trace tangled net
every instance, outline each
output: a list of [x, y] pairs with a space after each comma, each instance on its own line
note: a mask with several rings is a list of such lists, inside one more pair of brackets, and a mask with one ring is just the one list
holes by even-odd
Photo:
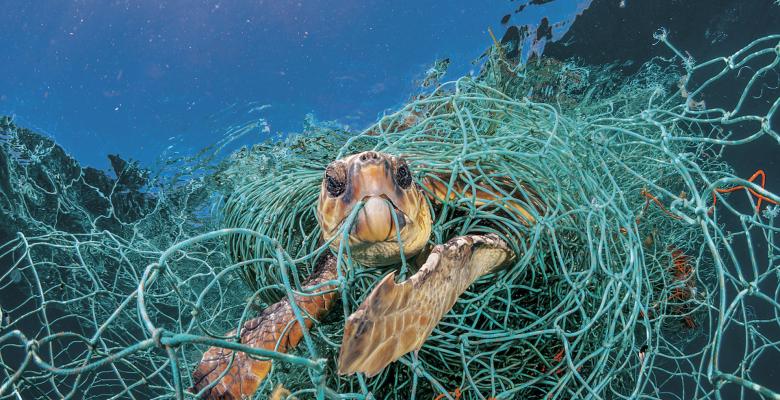
[[[280, 383], [296, 398], [412, 398], [529, 398], [780, 398], [779, 388], [753, 377], [780, 355], [777, 279], [780, 275], [775, 235], [779, 197], [766, 189], [763, 170], [750, 177], [736, 177], [722, 156], [724, 149], [780, 138], [773, 124], [780, 101], [777, 85], [780, 34], [758, 39], [732, 55], [698, 63], [682, 55], [661, 31], [656, 37], [674, 52], [672, 60], [654, 59], [629, 79], [603, 68], [585, 67], [544, 58], [525, 66], [509, 61], [500, 47], [493, 48], [481, 74], [440, 85], [356, 136], [329, 125], [311, 124], [301, 136], [242, 149], [218, 164], [192, 161], [195, 173], [151, 180], [143, 197], [92, 184], [83, 170], [65, 170], [42, 157], [21, 163], [14, 159], [28, 149], [7, 122], [4, 126], [7, 165], [18, 199], [5, 196], [2, 211], [26, 227], [0, 249], [0, 258], [9, 265], [0, 276], [0, 291], [3, 295], [0, 341], [0, 398], [188, 398], [193, 369], [208, 346], [221, 346], [273, 360], [273, 370], [255, 397], [264, 398]], [[418, 181], [442, 176], [465, 183], [465, 192], [435, 211], [432, 241], [439, 244], [458, 234], [496, 232], [512, 240], [518, 259], [515, 266], [479, 279], [443, 319], [416, 357], [408, 354], [373, 379], [337, 376], [334, 365], [346, 319], [388, 270], [364, 268], [339, 252], [338, 288], [342, 305], [305, 333], [301, 346], [290, 354], [249, 348], [226, 335], [271, 302], [303, 292], [300, 283], [310, 274], [316, 257], [327, 249], [319, 246], [315, 207], [324, 168], [332, 159], [370, 149], [406, 156]], [[539, 195], [546, 205], [533, 226], [494, 211], [498, 204], [476, 207], [468, 192], [482, 187], [514, 200], [520, 181]], [[728, 106], [707, 104], [702, 99], [725, 81], [742, 85], [736, 101]], [[73, 191], [94, 191], [87, 206]], [[402, 263], [401, 278], [411, 275], [413, 266]], [[77, 228], [64, 228], [64, 220], [83, 221]]]

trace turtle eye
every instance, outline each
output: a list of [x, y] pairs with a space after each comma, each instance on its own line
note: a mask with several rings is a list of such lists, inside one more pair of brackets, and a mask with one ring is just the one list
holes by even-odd
[[343, 165], [338, 163], [333, 163], [326, 169], [325, 180], [326, 188], [331, 197], [337, 197], [344, 193], [346, 186], [346, 176]]
[[406, 163], [402, 163], [396, 170], [395, 177], [396, 182], [401, 188], [406, 189], [411, 185], [412, 179], [410, 171]]
[[336, 197], [340, 195], [345, 191], [345, 187], [344, 182], [342, 182], [333, 177], [328, 175], [326, 178], [326, 184], [328, 193], [332, 196]]

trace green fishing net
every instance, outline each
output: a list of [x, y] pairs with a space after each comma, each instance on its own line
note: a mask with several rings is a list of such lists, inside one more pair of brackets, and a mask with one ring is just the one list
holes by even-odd
[[[4, 122], [4, 157], [13, 194], [3, 191], [3, 212], [27, 227], [0, 248], [6, 268], [0, 277], [3, 298], [0, 338], [0, 398], [190, 398], [191, 374], [207, 347], [221, 346], [273, 360], [273, 370], [255, 395], [265, 399], [279, 383], [297, 398], [603, 399], [780, 398], [780, 386], [754, 377], [780, 357], [780, 323], [778, 297], [777, 196], [762, 170], [750, 177], [736, 175], [724, 159], [723, 151], [761, 141], [777, 147], [778, 73], [780, 34], [758, 39], [732, 55], [698, 63], [674, 47], [660, 31], [656, 39], [672, 50], [674, 57], [649, 61], [636, 74], [625, 78], [608, 66], [588, 67], [542, 57], [523, 65], [509, 61], [501, 48], [492, 49], [480, 74], [445, 83], [419, 95], [360, 134], [311, 120], [302, 135], [243, 148], [222, 159], [212, 155], [228, 142], [258, 128], [257, 124], [233, 128], [224, 142], [194, 158], [173, 161], [145, 181], [146, 194], [136, 196], [90, 183], [89, 171], [52, 163], [46, 147], [31, 149], [8, 121]], [[509, 239], [518, 257], [515, 265], [481, 278], [464, 293], [417, 354], [408, 354], [373, 378], [339, 376], [334, 372], [345, 319], [389, 270], [363, 267], [351, 261], [346, 248], [338, 252], [337, 307], [305, 333], [303, 342], [289, 354], [251, 349], [225, 334], [279, 299], [298, 293], [322, 251], [314, 210], [325, 165], [337, 158], [369, 149], [405, 156], [418, 183], [425, 177], [464, 184], [465, 190], [435, 210], [432, 243], [442, 243], [458, 234], [496, 232]], [[525, 201], [529, 189], [544, 202], [530, 227], [511, 213], [496, 213], [505, 200]], [[713, 105], [708, 96], [725, 82], [740, 85], [734, 102]], [[500, 194], [496, 203], [477, 206], [469, 194], [478, 189]], [[412, 262], [396, 266], [403, 280], [415, 271]]]

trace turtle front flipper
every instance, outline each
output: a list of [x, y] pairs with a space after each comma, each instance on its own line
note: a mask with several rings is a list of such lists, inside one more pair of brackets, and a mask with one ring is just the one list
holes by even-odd
[[364, 373], [369, 377], [378, 374], [386, 366], [409, 352], [419, 350], [441, 318], [451, 309], [460, 295], [479, 277], [496, 270], [512, 261], [516, 257], [505, 241], [495, 234], [469, 235], [453, 238], [443, 245], [435, 246], [422, 268], [405, 282], [396, 285], [394, 272], [387, 275], [369, 295], [362, 304], [347, 320], [339, 358], [338, 374]]
[[[254, 347], [285, 352], [297, 346], [303, 335], [301, 327], [297, 321], [288, 298], [284, 298], [266, 309], [257, 317], [245, 322], [240, 333], [240, 343]], [[204, 393], [203, 398], [224, 400], [251, 398], [271, 369], [271, 361], [252, 358], [242, 352], [236, 352], [230, 371], [219, 382]], [[204, 354], [193, 376], [194, 385], [189, 391], [196, 393], [216, 381], [229, 365], [233, 351], [218, 347], [211, 347]], [[334, 286], [327, 285], [317, 289], [318, 292], [329, 291], [325, 294], [314, 296], [294, 295], [295, 302], [304, 314], [304, 323], [307, 329], [311, 327], [314, 319], [319, 319], [325, 316], [332, 307], [338, 294]], [[335, 279], [337, 275], [336, 258], [327, 250], [320, 258], [317, 266], [310, 277], [302, 285], [307, 288]], [[229, 336], [235, 335], [235, 330], [230, 332]]]

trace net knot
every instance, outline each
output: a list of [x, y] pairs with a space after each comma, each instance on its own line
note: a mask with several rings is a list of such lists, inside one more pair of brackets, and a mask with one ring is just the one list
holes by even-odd
[[761, 120], [761, 129], [764, 133], [768, 133], [771, 129], [770, 128], [770, 120], [766, 117], [762, 117]]
[[39, 344], [37, 340], [33, 339], [30, 340], [26, 342], [25, 351], [32, 354], [37, 354], [38, 348], [39, 348]]
[[164, 332], [164, 329], [160, 328], [155, 328], [152, 332], [152, 339], [156, 346], [162, 348], [163, 346], [162, 341], [161, 343], [162, 336]]
[[698, 206], [700, 207], [696, 207], [694, 211], [695, 215], [700, 218], [707, 218], [709, 214], [708, 213], [708, 208], [703, 206]]
[[335, 281], [336, 282], [338, 287], [341, 288], [348, 288], [347, 281], [347, 279], [343, 276], [336, 278]]
[[753, 295], [758, 292], [760, 292], [758, 289], [758, 288], [755, 283], [756, 282], [748, 282], [746, 286], [747, 294], [749, 295]]
[[728, 67], [728, 68], [733, 70], [735, 67], [734, 60], [733, 62], [733, 57], [730, 56], [725, 58], [725, 62], [727, 63]]
[[662, 41], [662, 42], [667, 40], [668, 33], [667, 29], [662, 27], [653, 34], [653, 38], [657, 40], [658, 41]]
[[552, 228], [553, 226], [552, 218], [549, 217], [545, 215], [538, 218], [537, 222], [540, 227], [547, 228]]

